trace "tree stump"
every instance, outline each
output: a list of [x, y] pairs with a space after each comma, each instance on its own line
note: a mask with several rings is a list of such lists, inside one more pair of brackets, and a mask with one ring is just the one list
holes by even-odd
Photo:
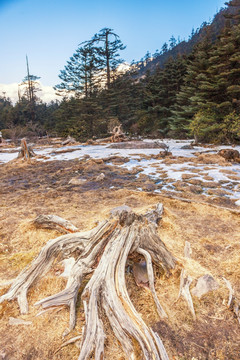
[[118, 125], [120, 126], [115, 126], [112, 131], [111, 133], [113, 134], [111, 138], [112, 140], [112, 142], [119, 142], [124, 140], [125, 138], [125, 134], [122, 130], [122, 125]]
[[53, 261], [61, 254], [62, 258], [75, 257], [75, 262], [70, 273], [65, 289], [40, 301], [36, 305], [41, 305], [43, 309], [55, 306], [68, 305], [70, 312], [69, 328], [65, 331], [65, 335], [74, 328], [76, 320], [76, 303], [80, 286], [82, 286], [84, 277], [89, 274], [93, 274], [81, 295], [84, 307], [86, 324], [83, 333], [79, 360], [86, 360], [95, 352], [95, 360], [104, 359], [104, 350], [105, 332], [102, 318], [103, 314], [107, 317], [114, 333], [121, 345], [128, 359], [136, 359], [136, 342], [141, 349], [142, 355], [141, 359], [155, 360], [168, 359], [167, 354], [159, 335], [146, 325], [132, 303], [126, 288], [125, 271], [128, 258], [141, 255], [145, 259], [149, 283], [149, 289], [152, 294], [159, 316], [163, 318], [167, 316], [158, 299], [155, 291], [153, 265], [161, 268], [161, 272], [170, 274], [177, 264], [176, 260], [166, 247], [157, 234], [157, 223], [162, 213], [162, 206], [158, 204], [155, 210], [139, 216], [131, 211], [124, 210], [108, 220], [102, 222], [90, 231], [70, 233], [48, 241], [32, 264], [24, 269], [14, 281], [7, 293], [0, 297], [0, 302], [17, 299], [22, 314], [28, 312], [27, 291], [39, 277], [49, 269]]
[[25, 159], [23, 160], [29, 162], [31, 157], [34, 157], [36, 155], [33, 150], [31, 146], [28, 146], [25, 138], [24, 137], [21, 141], [21, 149], [19, 151], [17, 159], [21, 158]]

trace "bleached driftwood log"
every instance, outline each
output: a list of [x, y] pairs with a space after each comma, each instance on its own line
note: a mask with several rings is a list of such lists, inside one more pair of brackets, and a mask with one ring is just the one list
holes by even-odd
[[152, 294], [160, 317], [165, 317], [166, 314], [159, 302], [154, 286], [153, 263], [169, 275], [176, 265], [176, 260], [159, 237], [156, 231], [156, 223], [162, 212], [162, 206], [158, 205], [153, 216], [145, 215], [138, 215], [130, 211], [123, 211], [114, 218], [102, 222], [92, 230], [85, 232], [77, 232], [61, 236], [48, 242], [42, 249], [40, 253], [30, 266], [23, 270], [16, 279], [6, 294], [0, 297], [0, 302], [17, 299], [22, 314], [28, 312], [27, 292], [30, 286], [49, 269], [53, 261], [60, 253], [63, 259], [75, 255], [75, 261], [68, 279], [65, 289], [36, 303], [45, 309], [54, 306], [69, 305], [70, 313], [69, 328], [65, 331], [65, 335], [74, 328], [76, 320], [76, 303], [79, 290], [85, 276], [93, 273], [81, 296], [84, 307], [86, 324], [83, 333], [79, 360], [87, 360], [95, 351], [95, 359], [99, 360], [104, 358], [104, 344], [105, 338], [103, 313], [107, 317], [114, 333], [121, 345], [128, 359], [136, 359], [135, 351], [136, 341], [142, 350], [142, 359], [153, 360], [169, 359], [159, 335], [146, 325], [134, 307], [128, 294], [126, 286], [125, 270], [128, 257], [141, 254], [145, 258], [149, 280], [149, 287]]

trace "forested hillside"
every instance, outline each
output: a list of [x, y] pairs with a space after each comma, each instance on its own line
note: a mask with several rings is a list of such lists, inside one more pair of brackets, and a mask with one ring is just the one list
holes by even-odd
[[189, 55], [193, 50], [195, 45], [202, 41], [208, 32], [210, 38], [210, 42], [214, 42], [224, 29], [226, 18], [230, 15], [236, 13], [236, 9], [232, 6], [228, 6], [228, 7], [220, 9], [220, 11], [216, 14], [211, 22], [203, 22], [200, 27], [196, 29], [192, 28], [192, 32], [189, 36], [188, 40], [183, 40], [177, 39], [173, 36], [170, 38], [168, 44], [166, 41], [163, 45], [160, 51], [158, 49], [152, 56], [150, 60], [149, 55], [151, 54], [146, 54], [144, 58], [140, 60], [141, 68], [140, 75], [145, 73], [148, 69], [151, 72], [155, 70], [157, 66], [164, 67], [164, 65], [170, 57], [176, 58], [180, 55]]
[[215, 17], [211, 24], [205, 23], [190, 35], [189, 41], [178, 42], [172, 36], [169, 46], [166, 42], [160, 51], [151, 58], [149, 53], [140, 61], [134, 64], [124, 73], [119, 72], [119, 66], [123, 61], [120, 56], [121, 51], [125, 48], [119, 37], [112, 29], [106, 28], [102, 29], [89, 40], [81, 44], [70, 58], [64, 69], [60, 71], [60, 83], [54, 88], [65, 97], [59, 102], [44, 105], [36, 96], [38, 77], [28, 74], [24, 80], [25, 91], [14, 106], [6, 96], [0, 97], [0, 126], [4, 136], [14, 138], [25, 135], [29, 136], [46, 134], [64, 136], [71, 135], [82, 141], [94, 137], [107, 136], [114, 126], [121, 123], [125, 131], [134, 134], [161, 137], [187, 138], [194, 137], [196, 141], [229, 143], [240, 141], [240, 0], [231, 0]]

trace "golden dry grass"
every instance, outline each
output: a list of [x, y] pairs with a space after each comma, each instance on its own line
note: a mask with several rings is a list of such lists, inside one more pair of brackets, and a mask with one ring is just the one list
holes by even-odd
[[[50, 239], [60, 235], [56, 231], [36, 229], [29, 223], [36, 215], [53, 213], [69, 220], [82, 230], [89, 229], [95, 226], [97, 222], [109, 216], [109, 212], [113, 207], [125, 204], [132, 207], [134, 211], [141, 213], [158, 202], [164, 202], [164, 214], [158, 230], [160, 237], [179, 261], [179, 268], [171, 277], [156, 277], [156, 289], [160, 302], [168, 314], [168, 319], [163, 321], [159, 319], [150, 293], [145, 289], [137, 287], [131, 274], [126, 275], [128, 290], [133, 303], [147, 324], [159, 332], [171, 359], [179, 360], [200, 359], [224, 360], [228, 359], [239, 360], [240, 336], [240, 327], [232, 312], [227, 309], [228, 292], [222, 279], [222, 275], [230, 280], [238, 296], [240, 297], [239, 241], [240, 217], [225, 210], [201, 204], [188, 203], [148, 193], [132, 191], [127, 189], [113, 190], [102, 188], [95, 190], [80, 190], [75, 187], [66, 187], [64, 182], [55, 188], [50, 186], [39, 177], [38, 187], [31, 186], [25, 189], [16, 187], [2, 192], [0, 206], [0, 284], [15, 277], [38, 253], [42, 247]], [[62, 334], [68, 324], [68, 309], [62, 308], [49, 311], [40, 316], [35, 317], [39, 310], [33, 306], [35, 302], [64, 288], [66, 280], [57, 276], [63, 269], [61, 264], [56, 262], [48, 273], [31, 288], [28, 295], [30, 310], [28, 315], [20, 316], [16, 301], [1, 303], [0, 308], [0, 357], [11, 360], [20, 359], [33, 360], [48, 359], [77, 359], [79, 352], [78, 343], [60, 348], [63, 341]], [[194, 322], [183, 298], [175, 303], [179, 290], [179, 280], [181, 264], [193, 279], [193, 287], [197, 278], [205, 274], [211, 274], [219, 283], [219, 289], [204, 296], [200, 299], [193, 297], [197, 318]], [[127, 359], [116, 340], [106, 319], [104, 318], [107, 336], [105, 350], [105, 359], [110, 360]], [[65, 340], [81, 334], [84, 323], [84, 313], [79, 296], [76, 328]], [[18, 171], [18, 176], [28, 179], [29, 166], [20, 164], [17, 170], [6, 166], [4, 171]], [[32, 321], [32, 325], [9, 326], [9, 316]], [[38, 171], [54, 172], [59, 171], [63, 180], [65, 176], [69, 176], [70, 166], [63, 170], [50, 169], [47, 165]], [[191, 260], [185, 260], [183, 256], [185, 241], [189, 241], [193, 251]], [[8, 288], [5, 284], [0, 290], [0, 294], [4, 293]]]

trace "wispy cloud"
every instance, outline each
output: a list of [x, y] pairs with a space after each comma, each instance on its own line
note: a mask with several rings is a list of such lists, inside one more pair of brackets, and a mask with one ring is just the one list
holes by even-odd
[[[9, 84], [0, 84], [0, 96], [5, 96], [6, 98], [10, 98], [13, 103], [16, 103], [18, 99], [18, 83], [13, 83]], [[55, 90], [50, 86], [46, 86], [42, 85], [39, 81], [39, 88], [42, 90], [37, 93], [38, 96], [43, 102], [48, 103], [57, 99], [60, 99], [60, 97], [56, 95]], [[22, 95], [22, 87], [20, 90]]]

